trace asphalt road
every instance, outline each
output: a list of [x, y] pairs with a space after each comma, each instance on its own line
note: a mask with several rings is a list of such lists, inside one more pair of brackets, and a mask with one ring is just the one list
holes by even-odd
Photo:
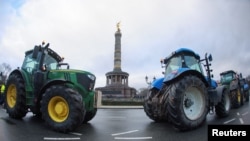
[[59, 141], [61, 140], [66, 141], [82, 140], [83, 141], [118, 141], [122, 140], [137, 141], [183, 141], [181, 140], [190, 141], [207, 141], [208, 124], [230, 125], [250, 125], [250, 104], [246, 102], [243, 106], [238, 109], [232, 109], [229, 117], [221, 119], [218, 118], [213, 114], [207, 116], [207, 120], [204, 125], [197, 129], [185, 132], [180, 132], [173, 129], [169, 123], [156, 123], [149, 119], [144, 112], [144, 110], [140, 108], [131, 109], [129, 108], [116, 109], [112, 108], [102, 108], [98, 109], [96, 117], [88, 123], [81, 126], [75, 131], [67, 134], [59, 133], [51, 130], [46, 126], [42, 120], [35, 117], [30, 113], [27, 114], [26, 117], [21, 120], [17, 120], [9, 118], [4, 109], [0, 108], [0, 141]]

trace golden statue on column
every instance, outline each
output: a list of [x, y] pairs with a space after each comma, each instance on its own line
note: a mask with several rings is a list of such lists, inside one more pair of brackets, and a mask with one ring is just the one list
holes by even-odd
[[117, 26], [117, 31], [120, 31], [120, 23], [122, 22], [118, 22], [116, 26]]

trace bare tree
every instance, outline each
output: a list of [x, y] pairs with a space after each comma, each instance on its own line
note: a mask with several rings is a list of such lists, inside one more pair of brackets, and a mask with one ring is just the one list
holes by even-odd
[[9, 73], [11, 70], [12, 69], [10, 65], [6, 63], [2, 63], [1, 65], [0, 63], [0, 82], [5, 82]]

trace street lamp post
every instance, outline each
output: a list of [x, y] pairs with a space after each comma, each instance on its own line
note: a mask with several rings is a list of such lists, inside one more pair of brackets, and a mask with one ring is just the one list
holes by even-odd
[[148, 76], [146, 76], [145, 79], [146, 83], [150, 86], [151, 85], [154, 80], [155, 82], [155, 79], [157, 78], [153, 77], [153, 81], [148, 81]]

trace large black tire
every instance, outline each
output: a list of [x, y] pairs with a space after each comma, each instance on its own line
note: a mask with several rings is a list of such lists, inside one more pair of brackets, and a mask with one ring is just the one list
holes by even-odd
[[26, 96], [25, 92], [24, 81], [22, 77], [20, 75], [16, 74], [11, 74], [8, 79], [7, 81], [5, 95], [5, 106], [6, 110], [10, 117], [17, 119], [20, 119], [27, 115], [28, 109], [26, 105]]
[[208, 96], [206, 87], [203, 81], [196, 76], [188, 75], [190, 76], [185, 76], [181, 79], [175, 82], [173, 82], [172, 87], [171, 87], [168, 99], [168, 106], [167, 108], [169, 113], [170, 121], [173, 125], [175, 129], [182, 131], [184, 131], [194, 129], [200, 126], [205, 122], [207, 114], [208, 114], [209, 106]]
[[0, 93], [0, 104], [1, 106], [4, 102], [4, 95]]
[[242, 107], [243, 104], [244, 105], [245, 96], [243, 88], [241, 88], [241, 92], [240, 90], [241, 94], [240, 96], [241, 100], [240, 102]]
[[87, 123], [88, 122], [94, 118], [97, 112], [97, 108], [95, 108], [91, 111], [87, 111], [85, 116], [84, 119], [83, 123]]
[[245, 91], [245, 101], [248, 102], [249, 102], [249, 90]]
[[217, 116], [220, 117], [225, 117], [229, 115], [231, 107], [231, 102], [229, 94], [229, 91], [226, 89], [224, 89], [222, 93], [221, 101], [215, 106], [215, 111]]
[[158, 122], [162, 121], [162, 120], [159, 115], [157, 111], [157, 109], [155, 109], [155, 106], [153, 106], [152, 100], [155, 95], [159, 92], [159, 90], [155, 88], [151, 88], [153, 89], [150, 89], [144, 101], [143, 107], [145, 112], [148, 117], [156, 122]]
[[242, 100], [241, 96], [242, 98], [239, 87], [238, 89], [232, 90], [231, 89], [230, 97], [231, 95], [232, 108], [239, 108], [241, 105], [241, 98]]
[[56, 131], [65, 133], [68, 132], [75, 130], [83, 121], [86, 112], [85, 111], [84, 105], [82, 100], [82, 96], [77, 92], [74, 90], [70, 88], [68, 88], [62, 85], [55, 85], [50, 87], [49, 87], [45, 92], [42, 97], [41, 104], [41, 109], [42, 117], [45, 121], [47, 125], [51, 128]]

